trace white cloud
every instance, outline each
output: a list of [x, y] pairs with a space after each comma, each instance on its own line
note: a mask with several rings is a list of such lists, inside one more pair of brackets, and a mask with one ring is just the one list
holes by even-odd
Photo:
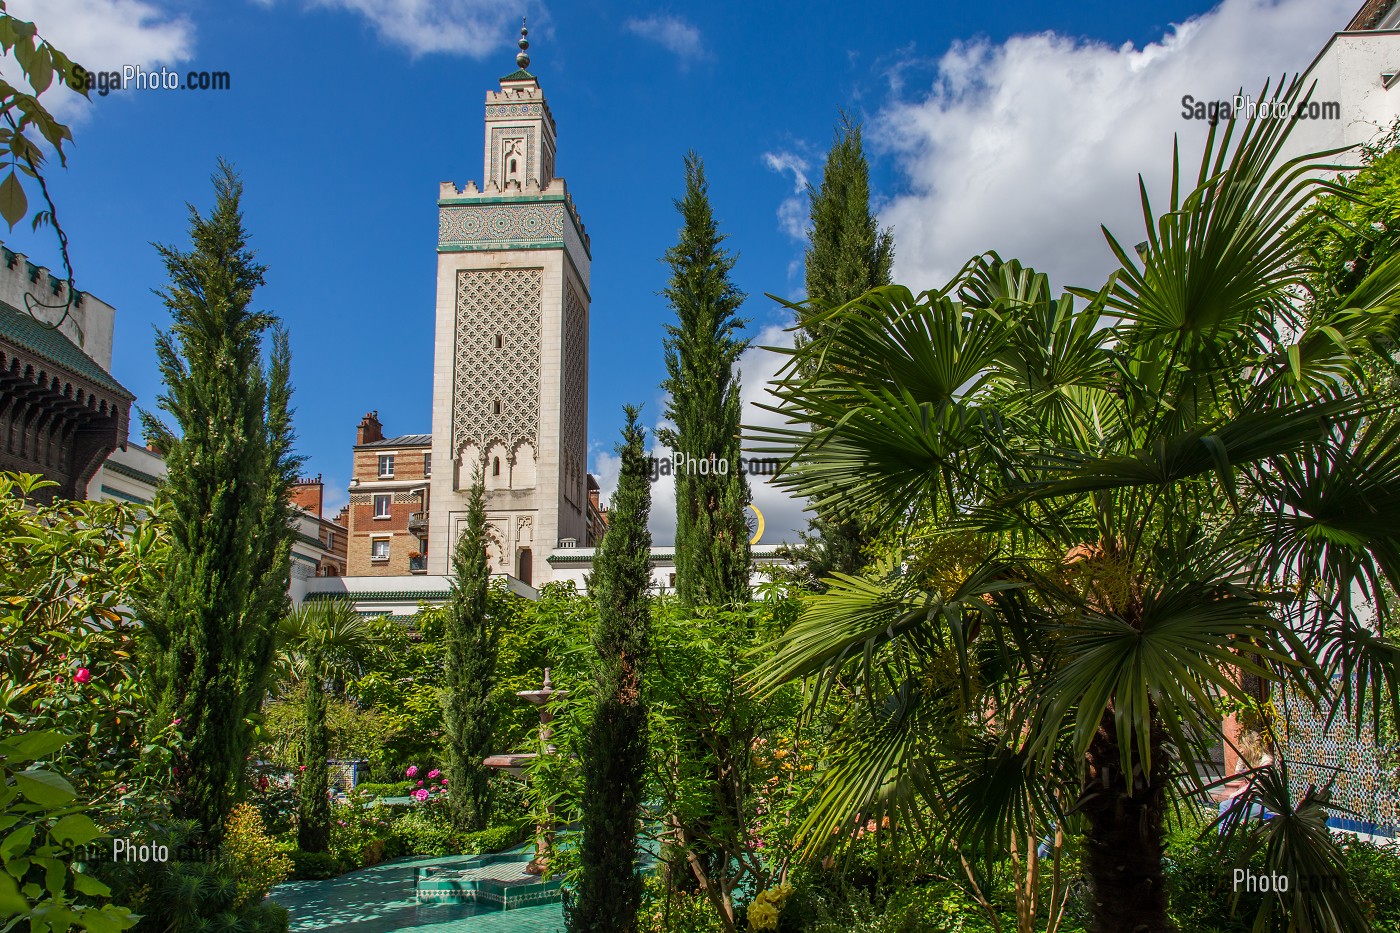
[[[463, 54], [478, 60], [501, 51], [509, 40], [514, 43], [522, 11], [521, 7], [480, 0], [301, 0], [305, 5], [344, 10], [360, 14], [372, 24], [380, 37], [417, 55], [436, 53]], [[269, 6], [279, 0], [257, 0]]]
[[655, 14], [645, 18], [630, 18], [623, 24], [627, 30], [643, 38], [657, 43], [675, 55], [683, 66], [707, 56], [703, 38], [699, 29], [681, 17], [670, 15]]
[[793, 238], [805, 244], [809, 220], [809, 207], [806, 195], [808, 183], [807, 171], [810, 166], [804, 157], [792, 152], [782, 151], [778, 152], [765, 152], [762, 157], [766, 167], [780, 174], [792, 173], [794, 183], [793, 194], [782, 201], [777, 211], [780, 229]]
[[[6, 9], [16, 17], [34, 22], [41, 36], [90, 71], [119, 70], [124, 64], [146, 68], [188, 61], [194, 54], [195, 28], [187, 16], [175, 14], [158, 3], [147, 0], [10, 0]], [[94, 106], [56, 82], [43, 97], [45, 103], [59, 119], [70, 119]], [[7, 57], [0, 60], [5, 76], [13, 81], [17, 76], [13, 60]]]
[[[775, 415], [757, 408], [757, 403], [773, 401], [767, 387], [785, 358], [761, 347], [765, 346], [792, 346], [792, 335], [777, 325], [764, 328], [753, 341], [753, 345], [741, 357], [737, 365], [741, 379], [742, 421], [745, 425], [771, 425], [781, 423]], [[797, 541], [797, 531], [806, 531], [807, 519], [802, 503], [774, 486], [770, 477], [750, 476], [752, 500], [765, 516], [766, 529], [761, 543], [769, 544]], [[655, 544], [668, 546], [674, 543], [676, 526], [675, 491], [674, 476], [660, 476], [652, 486], [652, 504], [649, 525]], [[608, 445], [607, 450], [595, 453], [593, 473], [599, 481], [602, 502], [608, 502], [616, 488], [621, 462]], [[655, 440], [657, 428], [671, 424], [659, 415], [665, 410], [667, 399], [662, 396], [655, 406], [648, 405], [644, 413], [653, 413], [648, 431], [649, 454], [658, 458], [670, 457], [670, 451], [660, 447]]]
[[1181, 118], [1182, 95], [1211, 100], [1231, 97], [1239, 87], [1256, 94], [1267, 78], [1303, 69], [1354, 10], [1356, 0], [1225, 0], [1217, 9], [1182, 24], [1140, 50], [1129, 44], [1116, 47], [1050, 33], [1012, 37], [998, 46], [983, 41], [954, 44], [940, 60], [933, 86], [920, 99], [897, 102], [883, 111], [872, 127], [876, 141], [895, 155], [910, 187], [881, 211], [881, 224], [892, 224], [896, 241], [896, 280], [917, 289], [943, 284], [970, 257], [990, 248], [1049, 273], [1055, 285], [1098, 286], [1115, 265], [1099, 230], [1101, 222], [1129, 245], [1143, 238], [1136, 175], [1142, 172], [1156, 208], [1164, 199], [1170, 174], [1172, 135], [1180, 135], [1183, 169], [1194, 180], [1207, 125]]

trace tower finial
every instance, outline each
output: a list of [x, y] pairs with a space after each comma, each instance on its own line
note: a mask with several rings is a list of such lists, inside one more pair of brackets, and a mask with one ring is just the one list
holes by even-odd
[[522, 26], [520, 31], [521, 37], [518, 42], [521, 51], [517, 54], [516, 59], [518, 66], [522, 69], [527, 69], [530, 63], [530, 58], [528, 54], [529, 43], [525, 17], [522, 17]]

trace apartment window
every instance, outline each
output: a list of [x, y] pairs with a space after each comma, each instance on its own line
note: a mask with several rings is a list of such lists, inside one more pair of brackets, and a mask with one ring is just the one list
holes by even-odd
[[375, 494], [373, 497], [373, 515], [375, 519], [386, 519], [390, 517], [391, 494]]
[[332, 531], [327, 531], [327, 541], [326, 546], [328, 550], [334, 550], [335, 546], [335, 533]]
[[377, 538], [371, 540], [371, 559], [375, 561], [387, 561], [389, 557], [391, 538]]
[[381, 478], [393, 478], [395, 474], [395, 456], [391, 454], [378, 456], [378, 476]]
[[423, 474], [425, 478], [431, 477], [431, 454], [426, 452], [423, 456]]

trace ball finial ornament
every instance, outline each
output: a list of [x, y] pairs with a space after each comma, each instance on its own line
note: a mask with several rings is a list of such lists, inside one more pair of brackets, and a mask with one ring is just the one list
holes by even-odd
[[521, 37], [518, 42], [521, 51], [517, 54], [516, 59], [518, 66], [522, 69], [528, 68], [530, 62], [530, 58], [528, 54], [529, 43], [528, 38], [528, 30], [525, 24], [525, 19], [522, 17], [522, 26], [520, 31]]

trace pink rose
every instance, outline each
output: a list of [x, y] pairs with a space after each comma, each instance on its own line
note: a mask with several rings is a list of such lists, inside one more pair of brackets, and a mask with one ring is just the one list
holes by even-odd
[[409, 766], [405, 772], [406, 777], [410, 778], [414, 778], [418, 773], [418, 768], [415, 766]]
[[420, 781], [417, 781], [417, 786], [422, 787], [424, 782], [422, 780], [418, 780]]
[[74, 683], [85, 684], [91, 680], [91, 675], [89, 670], [85, 668], [79, 668], [73, 676]]
[[299, 771], [303, 772], [306, 770], [306, 766], [299, 766]]
[[177, 725], [177, 726], [181, 724], [182, 720], [181, 718], [175, 718], [173, 721], [173, 725]]
[[432, 769], [427, 775], [427, 779], [435, 779], [441, 775], [441, 771], [438, 769]]
[[448, 782], [447, 778], [443, 778], [441, 782], [443, 786], [447, 786]]
[[412, 792], [412, 796], [417, 800], [421, 802], [427, 799], [429, 795], [427, 791], [420, 788]]

